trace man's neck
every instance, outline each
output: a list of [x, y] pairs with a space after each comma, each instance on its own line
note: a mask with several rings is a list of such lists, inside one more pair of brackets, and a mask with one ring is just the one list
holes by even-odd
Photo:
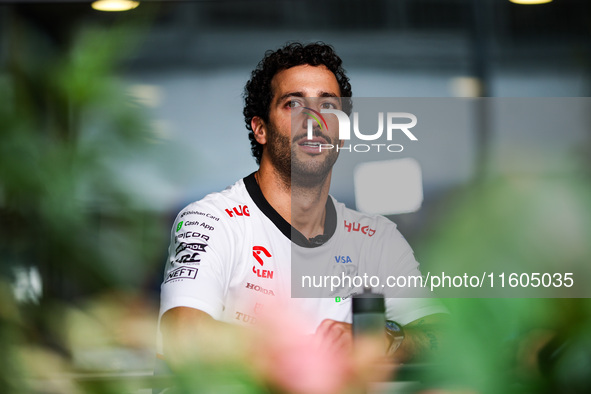
[[330, 175], [319, 185], [315, 187], [305, 187], [292, 184], [284, 179], [275, 171], [273, 167], [263, 162], [255, 175], [256, 179], [265, 198], [274, 209], [293, 227], [301, 233], [307, 238], [311, 238], [324, 233], [324, 227], [326, 215], [326, 205], [330, 184]]

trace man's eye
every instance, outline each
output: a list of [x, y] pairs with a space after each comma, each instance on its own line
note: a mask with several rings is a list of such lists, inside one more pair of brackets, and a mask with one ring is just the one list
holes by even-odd
[[288, 104], [289, 107], [292, 108], [296, 108], [302, 106], [300, 105], [302, 104], [297, 101], [290, 101]]
[[326, 103], [322, 103], [321, 106], [322, 109], [335, 109], [337, 108], [336, 104], [335, 104], [331, 102], [324, 102]]

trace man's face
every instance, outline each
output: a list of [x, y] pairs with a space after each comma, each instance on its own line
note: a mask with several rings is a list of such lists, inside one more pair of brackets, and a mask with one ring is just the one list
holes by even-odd
[[338, 121], [334, 115], [324, 115], [327, 125], [322, 129], [314, 120], [314, 139], [307, 140], [307, 128], [310, 110], [304, 109], [305, 106], [319, 112], [323, 109], [341, 109], [340, 90], [335, 75], [324, 66], [301, 65], [281, 71], [274, 76], [271, 85], [273, 97], [270, 107], [266, 151], [274, 167], [283, 176], [291, 177], [291, 181], [303, 185], [314, 185], [325, 180], [332, 168], [338, 156], [336, 149], [319, 149], [319, 144], [330, 144], [336, 147], [338, 143]]

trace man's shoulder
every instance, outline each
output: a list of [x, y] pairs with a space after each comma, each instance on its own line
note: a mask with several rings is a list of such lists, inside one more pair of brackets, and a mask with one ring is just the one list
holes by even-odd
[[208, 194], [201, 199], [188, 204], [178, 212], [175, 223], [180, 223], [181, 221], [194, 220], [207, 220], [213, 223], [218, 223], [223, 222], [226, 218], [230, 218], [236, 216], [248, 215], [248, 209], [247, 205], [251, 200], [244, 184], [244, 180], [241, 179], [221, 191], [213, 192]]
[[186, 205], [180, 212], [180, 214], [190, 214], [191, 211], [209, 209], [223, 211], [226, 205], [234, 203], [242, 203], [249, 199], [244, 183], [244, 179], [241, 179], [223, 190], [209, 193], [199, 200], [194, 201]]

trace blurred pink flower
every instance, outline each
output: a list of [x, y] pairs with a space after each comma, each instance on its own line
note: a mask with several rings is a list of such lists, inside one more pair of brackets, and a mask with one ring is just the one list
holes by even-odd
[[314, 334], [308, 334], [310, 325], [305, 316], [280, 305], [265, 305], [264, 313], [260, 313], [257, 317], [257, 328], [256, 353], [253, 358], [257, 363], [257, 367], [262, 375], [263, 379], [283, 392], [296, 393], [336, 393], [341, 392], [352, 383], [354, 364], [351, 352], [346, 350], [337, 351], [322, 345]]

